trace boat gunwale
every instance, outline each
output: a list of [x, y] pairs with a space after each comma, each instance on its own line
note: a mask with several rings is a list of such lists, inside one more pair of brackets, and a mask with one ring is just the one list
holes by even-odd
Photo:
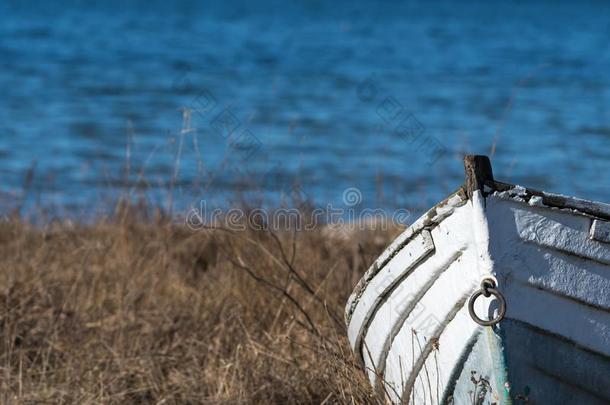
[[[493, 180], [485, 183], [485, 186], [490, 188], [485, 190], [484, 196], [495, 195], [502, 198], [501, 193], [506, 192], [510, 192], [508, 197], [512, 200], [529, 204], [533, 197], [541, 197], [541, 208], [556, 208], [568, 210], [573, 213], [581, 214], [595, 219], [610, 220], [610, 204], [602, 202], [584, 199], [552, 193], [518, 185]], [[511, 191], [516, 193], [510, 195]]]
[[[350, 324], [352, 315], [365, 289], [372, 279], [411, 241], [425, 229], [430, 230], [437, 226], [446, 218], [452, 214], [453, 210], [447, 215], [437, 216], [437, 210], [450, 204], [452, 199], [456, 197], [461, 198], [454, 208], [464, 205], [470, 199], [467, 192], [467, 184], [464, 184], [446, 198], [431, 208], [394, 240], [374, 261], [355, 286], [347, 302], [345, 314], [346, 326]], [[610, 204], [552, 193], [495, 180], [487, 180], [484, 184], [484, 190], [481, 190], [484, 198], [492, 195], [499, 198], [503, 198], [529, 205], [533, 197], [541, 198], [540, 208], [554, 208], [564, 210], [572, 214], [579, 214], [595, 219], [610, 220]], [[401, 237], [405, 238], [396, 246], [391, 245]], [[507, 196], [500, 195], [505, 192], [509, 192]], [[380, 258], [385, 257], [380, 264]]]
[[[373, 279], [395, 256], [424, 230], [430, 231], [440, 224], [442, 221], [452, 215], [455, 209], [466, 204], [468, 200], [464, 187], [460, 186], [457, 190], [452, 193], [446, 198], [431, 208], [406, 229], [396, 238], [390, 244], [373, 262], [358, 282], [351, 293], [346, 305], [345, 318], [346, 324], [349, 328], [352, 316], [362, 296], [368, 285]], [[451, 204], [453, 199], [457, 197], [460, 198], [447, 213], [439, 214], [438, 210]], [[391, 246], [401, 237], [405, 238], [396, 246]], [[387, 256], [380, 262], [380, 260], [383, 256]]]

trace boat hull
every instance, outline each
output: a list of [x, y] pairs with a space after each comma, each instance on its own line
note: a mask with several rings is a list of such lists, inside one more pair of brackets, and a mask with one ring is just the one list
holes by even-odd
[[[524, 188], [514, 187], [506, 190], [476, 191], [470, 195], [462, 189], [426, 214], [401, 236], [373, 265], [354, 292], [346, 310], [350, 342], [376, 389], [392, 403], [435, 404], [439, 403], [472, 404], [561, 403], [587, 404], [610, 403], [610, 244], [603, 241], [606, 219], [576, 208], [546, 206], [541, 198], [526, 198]], [[468, 311], [468, 301], [485, 277], [493, 279], [508, 305], [504, 320], [493, 326], [482, 326], [474, 322]], [[482, 297], [475, 302], [474, 310], [481, 318], [498, 316], [498, 301]], [[591, 206], [602, 212], [607, 207]]]

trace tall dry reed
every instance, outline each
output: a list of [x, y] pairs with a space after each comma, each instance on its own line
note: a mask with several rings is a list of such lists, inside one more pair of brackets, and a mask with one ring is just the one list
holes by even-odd
[[92, 225], [53, 224], [40, 229], [16, 219], [0, 222], [0, 396], [4, 403], [202, 403], [225, 404], [258, 403], [378, 403], [349, 347], [343, 321], [343, 308], [354, 283], [399, 230], [339, 233], [323, 228], [308, 231], [230, 230], [194, 230], [159, 219], [140, 220], [128, 210], [121, 210], [113, 220], [104, 220]]

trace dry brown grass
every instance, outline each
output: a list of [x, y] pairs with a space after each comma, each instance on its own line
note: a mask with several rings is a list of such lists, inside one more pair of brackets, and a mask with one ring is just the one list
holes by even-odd
[[196, 230], [162, 221], [135, 221], [126, 216], [120, 221], [105, 220], [93, 225], [57, 224], [40, 229], [14, 219], [0, 223], [0, 392], [3, 402], [26, 403], [309, 403], [378, 403], [347, 343], [342, 309], [358, 277], [399, 230], [354, 232], [347, 237], [337, 237], [321, 229], [295, 232]]

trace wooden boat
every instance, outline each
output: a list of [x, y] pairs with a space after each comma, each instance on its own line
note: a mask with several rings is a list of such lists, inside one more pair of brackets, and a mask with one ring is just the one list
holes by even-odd
[[357, 285], [345, 309], [349, 339], [355, 353], [361, 360], [372, 384], [392, 403], [433, 404], [610, 404], [610, 205], [538, 191], [493, 180], [489, 159], [484, 156], [467, 156], [465, 160], [466, 184], [425, 214], [395, 240], [373, 264]]

